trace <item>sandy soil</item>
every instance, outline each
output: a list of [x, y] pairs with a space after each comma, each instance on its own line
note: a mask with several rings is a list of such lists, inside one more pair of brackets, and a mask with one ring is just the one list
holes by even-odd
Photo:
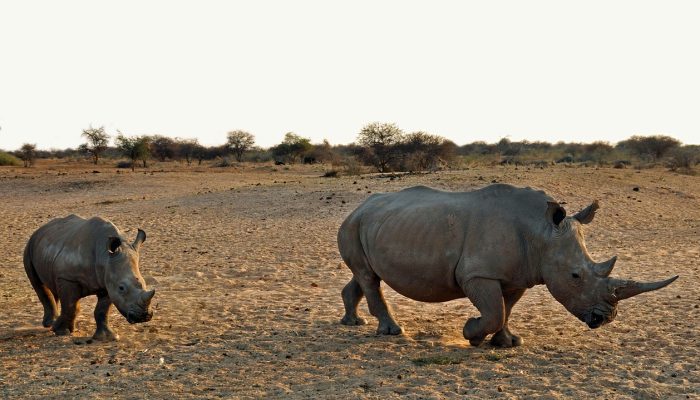
[[[49, 163], [31, 169], [0, 168], [0, 355], [0, 396], [7, 398], [54, 398], [67, 396], [85, 398], [339, 398], [700, 398], [700, 178], [657, 170], [574, 168], [482, 168], [397, 178], [365, 177], [320, 178], [323, 167], [249, 166], [225, 169], [154, 166], [147, 173]], [[678, 274], [682, 277], [668, 288], [622, 302], [616, 322], [592, 331], [570, 314], [541, 286], [529, 290], [514, 310], [510, 327], [524, 337], [524, 347], [502, 350], [487, 346], [471, 348], [461, 335], [463, 323], [478, 312], [466, 299], [434, 305], [410, 301], [385, 287], [386, 295], [406, 333], [398, 337], [375, 336], [376, 322], [361, 302], [361, 312], [371, 323], [357, 328], [339, 325], [343, 307], [339, 292], [352, 275], [339, 258], [335, 234], [344, 217], [372, 192], [395, 191], [418, 183], [449, 190], [468, 190], [495, 181], [542, 188], [574, 212], [598, 197], [603, 207], [587, 230], [587, 246], [597, 261], [619, 254], [615, 275], [650, 280]], [[31, 233], [50, 219], [71, 213], [106, 216], [132, 239], [138, 226], [149, 234], [142, 250], [141, 272], [156, 290], [154, 319], [149, 323], [130, 325], [114, 310], [111, 322], [122, 338], [117, 343], [85, 343], [94, 331], [93, 298], [83, 298], [78, 330], [72, 337], [56, 337], [40, 326], [42, 309], [22, 267], [22, 250]]]

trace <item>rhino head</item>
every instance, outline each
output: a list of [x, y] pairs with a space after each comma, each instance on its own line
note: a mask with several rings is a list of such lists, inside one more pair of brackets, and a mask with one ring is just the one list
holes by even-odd
[[610, 322], [616, 317], [618, 301], [646, 292], [664, 288], [679, 277], [675, 276], [663, 281], [648, 283], [617, 279], [609, 276], [615, 264], [617, 257], [598, 263], [593, 261], [587, 251], [581, 226], [591, 222], [599, 205], [596, 201], [572, 217], [567, 217], [565, 211], [559, 204], [551, 202], [546, 215], [552, 225], [551, 235], [543, 255], [542, 276], [549, 291], [567, 310], [593, 329]]
[[106, 288], [110, 299], [122, 315], [131, 323], [147, 322], [151, 319], [153, 314], [150, 304], [155, 293], [154, 289], [146, 291], [146, 284], [139, 270], [139, 252], [141, 244], [146, 240], [146, 233], [139, 228], [137, 236], [132, 244], [123, 241], [121, 237], [108, 237], [107, 250], [109, 257], [109, 263], [105, 272]]

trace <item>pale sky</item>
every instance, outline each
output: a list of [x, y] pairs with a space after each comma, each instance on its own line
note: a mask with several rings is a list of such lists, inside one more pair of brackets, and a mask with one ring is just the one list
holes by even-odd
[[0, 5], [0, 148], [11, 150], [32, 142], [42, 149], [75, 147], [82, 143], [81, 130], [103, 124], [111, 135], [118, 129], [127, 135], [154, 134], [197, 139], [205, 145], [224, 144], [227, 130], [244, 129], [255, 135], [258, 144], [265, 147], [279, 143], [289, 130], [318, 142], [327, 138], [333, 145], [353, 142], [362, 126], [373, 121], [394, 122], [407, 132], [424, 130], [463, 144], [478, 140], [494, 142], [505, 136], [512, 140], [619, 141], [636, 134], [668, 134], [688, 144], [700, 144], [700, 1], [346, 1], [1, 1]]

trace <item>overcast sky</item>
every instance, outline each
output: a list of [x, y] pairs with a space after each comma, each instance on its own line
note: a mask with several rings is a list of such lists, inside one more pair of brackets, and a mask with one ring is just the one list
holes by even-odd
[[333, 144], [352, 143], [361, 127], [371, 121], [395, 122], [406, 132], [421, 130], [444, 136], [460, 144], [481, 140], [494, 142], [505, 136], [513, 140], [618, 141], [636, 134], [668, 134], [686, 143], [700, 143], [700, 7], [698, 1], [420, 1], [111, 1], [9, 1], [0, 3], [0, 148], [15, 149], [27, 142], [44, 149], [74, 147], [83, 142], [80, 133], [85, 127], [104, 125], [110, 134], [160, 134], [173, 137], [198, 138], [205, 145], [223, 144], [228, 130], [241, 129], [254, 133], [258, 144], [266, 147], [280, 142], [289, 130], [318, 142], [326, 138]]

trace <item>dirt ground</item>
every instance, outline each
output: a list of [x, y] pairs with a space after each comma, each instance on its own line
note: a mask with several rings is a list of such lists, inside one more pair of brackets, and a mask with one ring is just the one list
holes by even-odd
[[[700, 396], [700, 178], [658, 170], [564, 167], [537, 169], [507, 167], [481, 168], [400, 177], [360, 176], [322, 179], [323, 167], [281, 167], [248, 165], [236, 168], [154, 166], [146, 172], [118, 171], [110, 165], [82, 166], [49, 162], [30, 169], [0, 167], [0, 389], [3, 398], [359, 398], [639, 398], [682, 399]], [[571, 214], [597, 198], [602, 204], [595, 221], [586, 228], [588, 249], [596, 261], [619, 255], [614, 276], [656, 281], [679, 273], [680, 278], [669, 287], [622, 301], [616, 321], [592, 331], [554, 300], [543, 285], [529, 290], [513, 311], [510, 328], [524, 337], [522, 348], [470, 347], [461, 334], [466, 319], [479, 313], [466, 299], [436, 304], [421, 303], [404, 298], [385, 286], [385, 294], [406, 334], [396, 337], [375, 336], [376, 323], [362, 301], [359, 309], [371, 323], [356, 328], [339, 325], [343, 310], [340, 292], [351, 276], [338, 254], [335, 235], [342, 220], [371, 193], [393, 191], [419, 184], [450, 190], [470, 190], [494, 181], [541, 188], [563, 203]], [[154, 320], [130, 326], [113, 308], [111, 323], [122, 339], [112, 343], [87, 343], [95, 328], [92, 312], [95, 298], [84, 298], [74, 337], [57, 337], [41, 326], [42, 309], [22, 267], [22, 249], [32, 232], [50, 219], [72, 213], [109, 218], [133, 241], [138, 226], [149, 234], [141, 255], [141, 271], [149, 285], [156, 288]]]

